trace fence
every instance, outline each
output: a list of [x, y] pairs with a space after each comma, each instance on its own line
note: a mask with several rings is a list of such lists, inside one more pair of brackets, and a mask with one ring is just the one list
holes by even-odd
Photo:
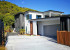
[[57, 31], [57, 43], [70, 46], [70, 32], [66, 31]]

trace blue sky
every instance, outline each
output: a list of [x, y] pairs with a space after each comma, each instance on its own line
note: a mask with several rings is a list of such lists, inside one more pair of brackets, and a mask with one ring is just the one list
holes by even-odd
[[70, 14], [70, 0], [5, 0], [7, 1], [15, 4], [21, 7], [25, 7], [33, 9], [40, 11], [44, 12], [43, 11], [53, 10], [65, 12], [64, 14]]

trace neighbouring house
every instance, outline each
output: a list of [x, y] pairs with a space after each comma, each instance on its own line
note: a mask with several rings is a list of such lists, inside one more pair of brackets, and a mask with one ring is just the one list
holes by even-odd
[[43, 12], [33, 11], [21, 12], [15, 15], [15, 28], [18, 33], [19, 29], [25, 29], [25, 33], [28, 34], [38, 35], [47, 36], [57, 36], [57, 30], [60, 30], [60, 18], [64, 12], [56, 11], [51, 10]]
[[2, 45], [2, 43], [4, 35], [4, 24], [0, 19], [0, 45]]

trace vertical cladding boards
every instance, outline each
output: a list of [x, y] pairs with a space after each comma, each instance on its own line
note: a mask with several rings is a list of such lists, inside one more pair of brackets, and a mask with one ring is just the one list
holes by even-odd
[[17, 15], [15, 18], [15, 25], [16, 31], [18, 31], [20, 27], [20, 18], [19, 17], [21, 16]]
[[25, 18], [23, 14], [20, 14], [20, 27], [22, 30], [22, 27], [25, 27]]
[[70, 18], [67, 19], [68, 23], [68, 31], [70, 31]]

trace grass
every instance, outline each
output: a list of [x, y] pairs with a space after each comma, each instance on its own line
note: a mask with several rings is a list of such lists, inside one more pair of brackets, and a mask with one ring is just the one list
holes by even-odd
[[0, 50], [5, 50], [5, 46], [0, 46]]

